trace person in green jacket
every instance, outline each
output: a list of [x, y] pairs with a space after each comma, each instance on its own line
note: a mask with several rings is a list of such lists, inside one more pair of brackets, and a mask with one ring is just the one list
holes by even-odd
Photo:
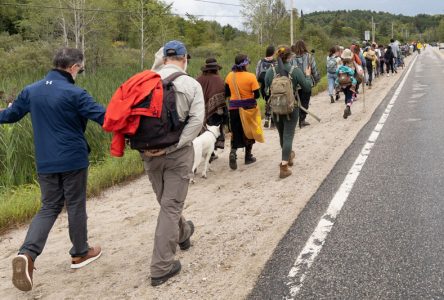
[[[287, 46], [281, 46], [278, 48], [277, 55], [278, 63], [276, 67], [268, 70], [265, 76], [266, 91], [269, 91], [273, 80], [277, 74], [279, 74], [291, 77], [293, 86], [294, 93], [296, 94], [299, 87], [306, 92], [310, 91], [312, 86], [311, 75], [311, 69], [309, 65], [304, 73], [300, 68], [291, 66], [290, 62], [292, 55], [291, 49]], [[282, 150], [282, 160], [280, 166], [280, 178], [284, 178], [290, 176], [292, 173], [288, 166], [293, 166], [293, 161], [295, 157], [295, 153], [292, 149], [293, 140], [296, 126], [298, 122], [299, 114], [299, 108], [295, 108], [289, 116], [279, 116], [273, 113], [272, 115], [279, 133], [280, 143]]]

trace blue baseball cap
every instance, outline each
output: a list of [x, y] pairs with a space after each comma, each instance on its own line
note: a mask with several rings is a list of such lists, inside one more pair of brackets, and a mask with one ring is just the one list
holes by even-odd
[[167, 42], [164, 46], [163, 53], [165, 57], [168, 56], [178, 56], [183, 55], [183, 56], [187, 55], [187, 50], [185, 46], [182, 42], [175, 40], [174, 40]]

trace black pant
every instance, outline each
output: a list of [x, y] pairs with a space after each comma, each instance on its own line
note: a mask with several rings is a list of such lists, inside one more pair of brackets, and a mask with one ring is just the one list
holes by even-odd
[[367, 65], [368, 78], [368, 82], [370, 86], [372, 84], [373, 72], [373, 66], [371, 61], [368, 61], [366, 67]]
[[[311, 89], [310, 92], [306, 92], [301, 89], [299, 89], [298, 92], [300, 98], [301, 104], [301, 106], [308, 110], [311, 96]], [[307, 113], [302, 110], [299, 110], [299, 114], [300, 118], [299, 122], [303, 122], [305, 120]]]
[[207, 124], [211, 126], [219, 126], [220, 130], [220, 134], [216, 141], [215, 148], [216, 149], [217, 148], [224, 149], [225, 140], [224, 131], [224, 125], [228, 123], [228, 111], [225, 107], [224, 109], [224, 113], [223, 115], [219, 115], [216, 113], [211, 116], [207, 118]]
[[40, 185], [42, 205], [39, 211], [33, 219], [28, 230], [24, 243], [20, 249], [19, 253], [24, 253], [29, 254], [34, 261], [42, 252], [47, 240], [50, 231], [53, 225], [64, 206], [65, 201], [68, 215], [70, 241], [74, 244], [69, 253], [74, 257], [86, 255], [88, 251], [87, 234], [86, 196], [87, 178], [88, 168], [63, 173], [43, 174], [38, 174], [38, 180]]
[[231, 148], [234, 149], [243, 148], [249, 145], [251, 145], [255, 143], [255, 139], [249, 139], [245, 136], [243, 128], [242, 123], [238, 109], [234, 109], [229, 111], [230, 119], [230, 127], [232, 135], [231, 144]]
[[387, 62], [386, 63], [386, 69], [388, 75], [391, 69], [393, 75], [394, 71], [394, 64], [392, 59], [391, 61]]

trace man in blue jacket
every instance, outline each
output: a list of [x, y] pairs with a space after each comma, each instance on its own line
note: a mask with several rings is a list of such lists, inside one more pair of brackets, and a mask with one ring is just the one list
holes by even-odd
[[87, 183], [88, 159], [89, 147], [84, 135], [88, 119], [103, 125], [105, 111], [104, 107], [96, 103], [92, 97], [84, 90], [74, 85], [76, 76], [84, 70], [82, 53], [79, 49], [63, 48], [56, 53], [53, 61], [54, 69], [49, 72], [44, 79], [36, 82], [24, 88], [10, 107], [0, 112], [0, 123], [14, 123], [23, 118], [27, 113], [31, 113], [32, 124], [34, 136], [36, 164], [41, 193], [42, 206], [32, 221], [24, 242], [17, 255], [13, 260], [13, 284], [22, 291], [28, 291], [32, 289], [33, 283], [32, 275], [36, 258], [41, 254], [50, 231], [66, 201], [69, 225], [69, 235], [73, 245], [70, 251], [72, 259], [71, 269], [81, 268], [101, 256], [101, 247], [89, 247], [87, 239], [86, 189]]

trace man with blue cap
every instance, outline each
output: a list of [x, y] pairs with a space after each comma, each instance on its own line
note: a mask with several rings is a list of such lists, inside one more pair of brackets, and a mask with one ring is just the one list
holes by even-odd
[[157, 149], [153, 151], [145, 151], [142, 156], [144, 161], [144, 165], [160, 206], [160, 210], [157, 222], [151, 266], [151, 285], [156, 286], [160, 285], [179, 273], [181, 269], [180, 260], [174, 260], [177, 246], [184, 251], [189, 249], [191, 245], [190, 238], [194, 231], [194, 224], [190, 221], [186, 221], [182, 214], [185, 199], [187, 195], [190, 176], [193, 164], [194, 154], [192, 143], [193, 139], [197, 137], [202, 128], [205, 114], [205, 108], [203, 92], [200, 84], [194, 79], [186, 74], [187, 64], [190, 57], [185, 46], [182, 42], [174, 40], [165, 44], [163, 48], [163, 64], [156, 70], [160, 75], [162, 79], [173, 78], [173, 82], [176, 92], [176, 106], [180, 121], [186, 123], [180, 136], [179, 142], [164, 149]]

